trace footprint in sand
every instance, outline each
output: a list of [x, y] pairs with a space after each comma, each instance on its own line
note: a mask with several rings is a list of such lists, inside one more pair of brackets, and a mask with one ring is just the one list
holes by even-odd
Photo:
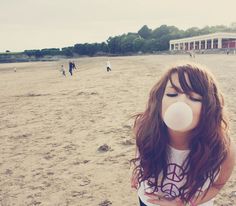
[[126, 146], [130, 146], [135, 144], [134, 141], [135, 140], [126, 140], [121, 143], [121, 144]]
[[100, 146], [97, 150], [100, 152], [106, 152], [112, 149], [111, 148], [111, 147], [106, 144], [104, 144]]
[[72, 164], [77, 165], [82, 164], [86, 164], [91, 161], [89, 160], [77, 160]]
[[85, 178], [84, 177], [79, 185], [81, 186], [85, 186], [89, 184], [90, 184], [91, 180], [86, 177]]
[[74, 197], [83, 197], [86, 193], [87, 195], [87, 191], [71, 191], [71, 196]]
[[99, 202], [99, 206], [108, 206], [112, 205], [112, 202], [108, 200], [106, 200], [102, 201], [100, 204]]
[[54, 154], [50, 154], [50, 152], [47, 152], [44, 157], [44, 159], [48, 160], [52, 159], [55, 155]]

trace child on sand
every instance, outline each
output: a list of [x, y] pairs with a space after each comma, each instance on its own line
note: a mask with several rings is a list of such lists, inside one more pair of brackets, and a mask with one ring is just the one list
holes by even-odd
[[146, 110], [142, 113], [138, 114], [135, 119], [134, 130], [136, 141], [136, 157], [130, 161], [134, 164], [131, 182], [131, 186], [137, 190], [140, 206], [184, 206], [188, 205], [197, 206], [212, 206], [214, 198], [225, 184], [232, 173], [235, 161], [235, 148], [228, 134], [228, 121], [226, 117], [223, 97], [215, 80], [212, 74], [207, 71], [204, 67], [190, 64], [171, 67], [152, 88]]
[[61, 65], [61, 72], [63, 76], [66, 76], [65, 70], [63, 65]]
[[107, 62], [107, 72], [111, 71], [111, 65], [109, 59]]

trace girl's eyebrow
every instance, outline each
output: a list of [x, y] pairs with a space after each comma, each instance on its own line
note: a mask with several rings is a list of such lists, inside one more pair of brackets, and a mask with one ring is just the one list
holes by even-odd
[[177, 87], [175, 87], [171, 85], [169, 86], [167, 86], [167, 88], [174, 89], [178, 91], [183, 91]]
[[170, 86], [167, 86], [167, 88], [174, 88], [175, 89], [172, 85], [168, 85]]

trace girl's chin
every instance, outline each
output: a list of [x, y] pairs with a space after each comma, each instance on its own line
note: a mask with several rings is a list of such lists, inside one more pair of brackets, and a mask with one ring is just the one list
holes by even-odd
[[188, 128], [180, 130], [176, 130], [169, 128], [168, 129], [169, 132], [180, 133], [186, 133], [191, 132], [192, 128]]

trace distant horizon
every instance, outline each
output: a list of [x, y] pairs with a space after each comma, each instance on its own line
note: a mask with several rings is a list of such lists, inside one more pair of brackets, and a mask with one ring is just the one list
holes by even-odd
[[[16, 52], [16, 53], [20, 52], [24, 52], [26, 50], [36, 50], [47, 49], [54, 48], [61, 49], [65, 47], [69, 47], [72, 46], [72, 47], [76, 44], [83, 44], [87, 43], [90, 44], [95, 43], [99, 43], [106, 42], [108, 39], [110, 37], [118, 36], [123, 34], [132, 33], [137, 33], [140, 28], [141, 30], [141, 26], [137, 31], [132, 31], [132, 32], [130, 31], [124, 32], [113, 36], [109, 36], [107, 39], [103, 41], [98, 42], [94, 41], [88, 42], [77, 42], [72, 45], [67, 45], [60, 47], [56, 46], [52, 47], [33, 48], [27, 48], [20, 51], [21, 50], [17, 51], [12, 51], [8, 49], [4, 51], [0, 51], [0, 53], [8, 53], [6, 52], [7, 50], [10, 51], [12, 53]], [[148, 27], [148, 28], [153, 30], [159, 27], [162, 25], [173, 26], [177, 27], [180, 30], [182, 30], [187, 31], [185, 30], [192, 28], [196, 28], [194, 27], [201, 29], [207, 26], [211, 27], [214, 26], [221, 26], [221, 25], [206, 25], [202, 27], [193, 26], [188, 28], [183, 29], [178, 27], [174, 25], [161, 24], [160, 26], [156, 27], [156, 28], [152, 28], [147, 25]], [[225, 26], [229, 27], [231, 25], [223, 25], [222, 26]], [[234, 23], [236, 22], [231, 22]]]
[[221, 25], [230, 26], [230, 24], [236, 22], [236, 15], [235, 8], [236, 4], [235, 0], [229, 0], [217, 2], [210, 0], [206, 2], [204, 0], [200, 0], [196, 3], [188, 0], [181, 0], [181, 3], [170, 0], [163, 1], [159, 0], [132, 0], [128, 1], [122, 0], [70, 0], [70, 4], [65, 0], [49, 1], [45, 0], [37, 1], [26, 0], [22, 1], [14, 0], [2, 0], [0, 10], [0, 22], [1, 26], [0, 31], [1, 35], [0, 42], [0, 52], [3, 53], [7, 50], [14, 52], [21, 52], [25, 50], [51, 48], [60, 48], [72, 46], [78, 43], [98, 43], [105, 42], [108, 38], [130, 32], [137, 32], [143, 25], [147, 25], [150, 29], [154, 29], [164, 24], [171, 26], [175, 26], [183, 30], [193, 27], [202, 28], [206, 26], [212, 26]]

